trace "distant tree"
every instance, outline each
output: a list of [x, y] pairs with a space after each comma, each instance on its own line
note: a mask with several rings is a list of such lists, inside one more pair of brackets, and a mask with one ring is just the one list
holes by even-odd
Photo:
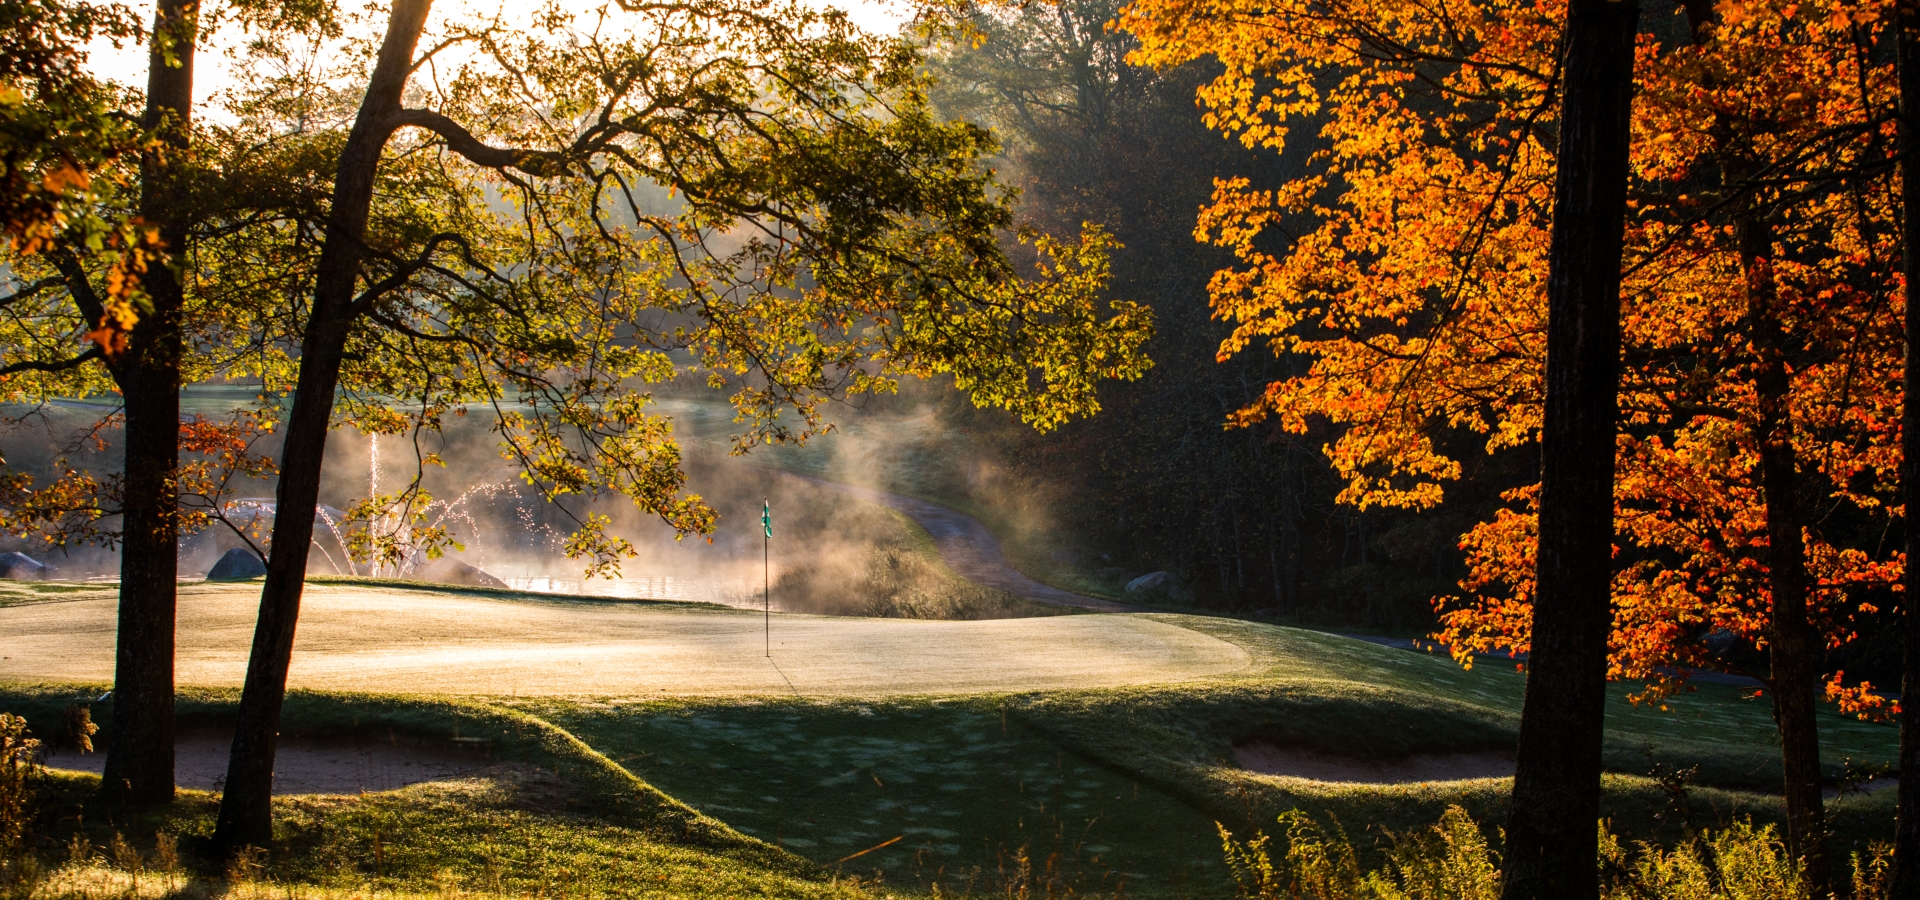
[[[647, 411], [647, 388], [688, 366], [731, 394], [744, 426], [736, 446], [804, 438], [819, 427], [819, 404], [833, 396], [891, 390], [899, 376], [946, 373], [978, 402], [1003, 406], [1040, 429], [1098, 410], [1097, 383], [1140, 375], [1149, 315], [1135, 304], [1102, 302], [1110, 240], [1094, 229], [1072, 243], [1021, 230], [1034, 255], [1027, 275], [1017, 271], [1000, 242], [1011, 237], [1011, 204], [980, 160], [994, 150], [986, 131], [932, 119], [911, 46], [859, 33], [842, 15], [799, 4], [718, 0], [606, 6], [585, 26], [559, 10], [541, 10], [524, 29], [492, 21], [447, 26], [426, 56], [417, 52], [431, 10], [427, 0], [395, 0], [376, 48], [358, 109], [332, 157], [334, 173], [308, 297], [298, 309], [298, 375], [287, 420], [268, 572], [215, 839], [229, 848], [268, 839], [273, 756], [328, 430], [338, 415], [373, 428], [433, 427], [450, 408], [491, 407], [506, 454], [545, 495], [623, 496], [685, 535], [709, 532], [715, 516], [698, 495], [687, 494], [667, 420]], [[634, 551], [603, 516], [586, 513], [567, 551], [603, 572]], [[369, 393], [336, 403], [336, 389], [349, 378]], [[428, 57], [453, 46], [469, 55], [458, 64]], [[397, 552], [400, 545], [369, 541], [368, 552]]]
[[1002, 169], [1019, 190], [1020, 213], [1057, 231], [1086, 220], [1104, 224], [1125, 248], [1113, 257], [1115, 290], [1155, 308], [1154, 370], [1103, 395], [1107, 413], [1040, 436], [997, 413], [956, 410], [954, 418], [1005, 467], [1005, 475], [966, 488], [979, 502], [1073, 511], [1072, 542], [1109, 559], [1088, 558], [1084, 568], [1132, 572], [1171, 568], [1198, 590], [1194, 602], [1226, 608], [1280, 608], [1291, 614], [1342, 615], [1379, 622], [1426, 614], [1424, 599], [1443, 584], [1377, 576], [1386, 554], [1434, 573], [1424, 533], [1383, 516], [1355, 517], [1330, 502], [1337, 487], [1312, 435], [1296, 436], [1273, 429], [1226, 431], [1219, 426], [1293, 362], [1246, 355], [1221, 365], [1216, 348], [1231, 328], [1212, 320], [1204, 303], [1207, 274], [1231, 258], [1190, 238], [1193, 210], [1207, 201], [1217, 172], [1238, 169], [1272, 181], [1298, 166], [1221, 141], [1193, 106], [1193, 89], [1206, 78], [1199, 64], [1164, 73], [1125, 62], [1136, 40], [1107, 26], [1123, 5], [1115, 0], [1039, 4], [981, 3], [967, 10], [956, 33], [934, 34], [929, 56], [938, 111], [989, 127], [1003, 138]]

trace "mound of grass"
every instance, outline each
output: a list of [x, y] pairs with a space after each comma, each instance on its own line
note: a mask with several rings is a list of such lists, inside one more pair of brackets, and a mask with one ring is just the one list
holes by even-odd
[[1124, 894], [1140, 897], [1226, 897], [1233, 889], [1221, 863], [1213, 819], [1178, 797], [1066, 751], [1040, 733], [1004, 715], [1004, 697], [815, 701], [792, 699], [737, 702], [522, 701], [517, 704], [577, 734], [652, 783], [742, 830], [840, 872], [914, 891], [940, 890], [948, 894]]
[[[482, 741], [501, 763], [484, 776], [357, 796], [276, 797], [276, 832], [256, 878], [328, 892], [439, 893], [460, 890], [533, 895], [826, 898], [861, 896], [856, 888], [802, 859], [689, 808], [628, 772], [567, 732], [527, 712], [458, 698], [374, 696], [296, 692], [289, 696], [286, 733], [392, 732], [421, 739]], [[40, 785], [34, 852], [47, 865], [63, 862], [80, 874], [104, 864], [130, 872], [153, 866], [171, 841], [185, 849], [188, 882], [226, 877], [204, 854], [217, 811], [217, 795], [185, 790], [166, 808], [125, 809], [99, 806], [97, 776], [50, 773]], [[27, 685], [0, 690], [0, 708], [21, 709], [32, 722], [45, 722], [73, 696], [98, 691], [96, 686]], [[188, 691], [180, 704], [185, 721], [230, 719], [238, 696], [234, 691]], [[76, 877], [48, 882], [49, 896], [92, 896], [99, 878]]]
[[[1287, 810], [1301, 809], [1380, 829], [1402, 831], [1436, 821], [1449, 806], [1459, 805], [1483, 823], [1499, 823], [1511, 784], [1505, 779], [1401, 785], [1343, 785], [1251, 774], [1232, 761], [1233, 745], [1255, 739], [1363, 760], [1395, 759], [1412, 754], [1512, 750], [1525, 679], [1510, 668], [1481, 666], [1466, 672], [1445, 657], [1427, 656], [1312, 632], [1231, 620], [1183, 618], [1179, 624], [1232, 641], [1250, 652], [1256, 663], [1241, 674], [1176, 686], [1061, 692], [1021, 697], [1009, 707], [1012, 715], [1062, 746], [1174, 794], [1235, 829], [1267, 828]], [[1616, 686], [1609, 701], [1604, 810], [1624, 837], [1668, 840], [1687, 828], [1781, 820], [1780, 769], [1768, 705], [1729, 685], [1700, 685], [1697, 693], [1671, 702], [1666, 710], [1628, 703], [1626, 686]], [[1828, 777], [1839, 781], [1849, 763], [1890, 764], [1897, 753], [1897, 730], [1823, 713], [1822, 736]], [[1839, 850], [1858, 849], [1891, 836], [1892, 793], [1844, 796], [1829, 802]]]
[[[1239, 833], [1270, 829], [1290, 809], [1345, 824], [1372, 866], [1392, 847], [1388, 834], [1424, 829], [1457, 805], [1495, 836], [1509, 788], [1506, 779], [1397, 785], [1345, 785], [1251, 774], [1233, 763], [1234, 745], [1253, 739], [1367, 761], [1435, 753], [1511, 750], [1515, 739], [1524, 678], [1505, 665], [1462, 670], [1453, 661], [1311, 632], [1226, 619], [1152, 616], [1240, 646], [1252, 663], [1235, 674], [1161, 686], [960, 697], [651, 699], [555, 698], [498, 701], [295, 693], [287, 710], [288, 733], [389, 729], [411, 737], [480, 739], [513, 767], [489, 780], [432, 785], [358, 798], [286, 798], [270, 872], [290, 883], [328, 890], [354, 883], [397, 893], [433, 893], [443, 881], [475, 890], [538, 893], [575, 882], [615, 896], [661, 889], [679, 895], [746, 893], [763, 882], [778, 896], [833, 896], [854, 877], [899, 893], [1120, 893], [1140, 897], [1228, 896], [1234, 888], [1221, 859], [1216, 821]], [[1732, 686], [1705, 685], [1661, 709], [1628, 704], [1624, 685], [1610, 697], [1605, 793], [1614, 832], [1629, 840], [1671, 840], [1689, 829], [1779, 821], [1779, 771], [1768, 704]], [[1855, 765], [1891, 763], [1898, 745], [1895, 729], [1824, 715], [1822, 723], [1830, 778]], [[1841, 857], [1891, 835], [1893, 792], [1842, 796], [1828, 805]], [[35, 686], [0, 689], [0, 706], [54, 726], [71, 698], [98, 695], [99, 686]], [[189, 793], [164, 820], [114, 823], [128, 835], [208, 833], [211, 800]], [[77, 781], [60, 813], [99, 846], [112, 838]], [[232, 691], [186, 691], [179, 706], [185, 721], [230, 716]]]

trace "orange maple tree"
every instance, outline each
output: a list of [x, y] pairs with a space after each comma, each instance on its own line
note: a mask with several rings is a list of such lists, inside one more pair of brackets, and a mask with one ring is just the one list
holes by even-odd
[[[1872, 51], [1892, 8], [1885, 2], [1694, 1], [1645, 13], [1638, 47], [1618, 440], [1612, 677], [1646, 682], [1636, 700], [1659, 703], [1684, 687], [1688, 667], [1743, 671], [1737, 647], [1771, 654], [1759, 676], [1773, 694], [1785, 744], [1811, 747], [1819, 650], [1844, 645], [1901, 575], [1904, 559], [1865, 540], [1901, 513], [1895, 498], [1902, 347], [1898, 233], [1891, 203], [1893, 70]], [[1536, 445], [1542, 417], [1546, 270], [1563, 3], [1475, 0], [1134, 0], [1119, 22], [1142, 39], [1135, 61], [1165, 67], [1211, 57], [1223, 71], [1198, 94], [1212, 127], [1296, 161], [1303, 175], [1273, 189], [1222, 177], [1195, 236], [1233, 250], [1238, 262], [1210, 282], [1215, 315], [1237, 323], [1221, 359], [1260, 343], [1308, 362], [1302, 375], [1276, 382], [1229, 423], [1242, 426], [1270, 418], [1299, 433], [1316, 417], [1337, 426], [1326, 455], [1348, 484], [1340, 500], [1359, 506], [1434, 507], [1462, 468], [1444, 442], [1466, 431], [1489, 453]], [[1442, 639], [1466, 665], [1477, 651], [1529, 649], [1536, 485], [1507, 492], [1508, 507], [1462, 537], [1470, 569], [1459, 597], [1438, 598]], [[1790, 817], [1800, 852], [1819, 857], [1818, 746], [1810, 759], [1787, 752]], [[1824, 671], [1825, 694], [1856, 714], [1887, 711], [1870, 686]]]

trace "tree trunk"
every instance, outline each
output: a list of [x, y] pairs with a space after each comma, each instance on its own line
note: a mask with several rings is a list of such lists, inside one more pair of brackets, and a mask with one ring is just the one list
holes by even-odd
[[1802, 517], [1797, 484], [1797, 455], [1792, 442], [1794, 428], [1789, 407], [1790, 383], [1784, 356], [1784, 340], [1771, 264], [1771, 228], [1756, 214], [1746, 214], [1735, 221], [1756, 356], [1753, 376], [1757, 400], [1756, 441], [1759, 449], [1769, 544], [1767, 557], [1772, 608], [1768, 640], [1774, 713], [1782, 743], [1789, 851], [1803, 862], [1808, 895], [1822, 899], [1831, 895], [1819, 767], [1819, 741], [1815, 716], [1821, 690], [1813, 659], [1814, 641], [1807, 609], [1807, 578]]
[[1598, 896], [1596, 857], [1610, 608], [1613, 489], [1620, 345], [1619, 292], [1624, 228], [1633, 55], [1639, 12], [1632, 0], [1572, 0], [1567, 27], [1563, 98], [1548, 281], [1547, 390], [1543, 426], [1536, 599], [1516, 773], [1507, 829], [1504, 900], [1587, 900]]
[[271, 790], [276, 741], [312, 535], [326, 438], [340, 367], [352, 321], [352, 306], [363, 259], [362, 250], [376, 172], [410, 73], [412, 57], [432, 0], [394, 0], [386, 34], [360, 110], [340, 158], [333, 195], [332, 216], [318, 266], [314, 302], [303, 340], [300, 369], [286, 432], [267, 572], [215, 837], [216, 845], [230, 850], [249, 845], [265, 845], [271, 838]]
[[[1904, 245], [1906, 348], [1902, 420], [1903, 455], [1901, 481], [1906, 514], [1904, 592], [1902, 603], [1905, 632], [1902, 698], [1920, 698], [1920, 603], [1920, 528], [1914, 520], [1920, 515], [1920, 409], [1910, 400], [1920, 388], [1920, 333], [1916, 333], [1912, 286], [1920, 284], [1920, 178], [1913, 155], [1920, 146], [1920, 8], [1904, 2], [1896, 5], [1897, 61], [1899, 76], [1902, 193], [1900, 198]], [[1893, 898], [1920, 898], [1920, 702], [1903, 702], [1900, 719], [1901, 734]]]
[[[127, 350], [110, 367], [123, 397], [125, 451], [120, 596], [110, 741], [102, 784], [104, 795], [114, 802], [166, 803], [175, 796], [173, 723], [178, 507], [175, 479], [178, 465], [183, 293], [172, 262], [149, 267], [141, 282], [154, 308], [132, 329]], [[194, 0], [161, 0], [156, 11], [145, 120], [147, 127], [160, 129], [167, 146], [144, 157], [140, 217], [159, 228], [168, 253], [177, 260], [185, 249], [187, 235], [170, 171], [190, 141], [193, 68], [197, 12]]]

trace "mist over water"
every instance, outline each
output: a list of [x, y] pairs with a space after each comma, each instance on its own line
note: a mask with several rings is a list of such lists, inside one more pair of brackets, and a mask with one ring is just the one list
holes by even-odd
[[[953, 589], [951, 573], [935, 572], [926, 538], [902, 515], [789, 473], [880, 487], [882, 459], [902, 445], [940, 438], [938, 418], [926, 403], [896, 402], [877, 409], [840, 408], [833, 413], [851, 426], [817, 438], [804, 447], [761, 448], [744, 457], [728, 455], [733, 411], [723, 400], [661, 399], [654, 410], [673, 419], [690, 492], [702, 496], [721, 516], [716, 534], [675, 539], [674, 531], [620, 497], [542, 499], [502, 455], [490, 410], [446, 416], [442, 433], [374, 436], [343, 427], [330, 434], [308, 574], [452, 581], [447, 564], [418, 556], [384, 567], [350, 558], [342, 518], [354, 502], [377, 493], [394, 493], [416, 479], [430, 498], [422, 524], [446, 528], [461, 547], [446, 547], [446, 559], [472, 567], [518, 591], [693, 602], [760, 608], [769, 590], [775, 610], [892, 616], [873, 594], [925, 597]], [[121, 465], [118, 427], [98, 428], [98, 421], [113, 408], [104, 402], [64, 402], [43, 406], [0, 435], [9, 466], [51, 479], [65, 465], [106, 477]], [[585, 562], [565, 558], [564, 541], [589, 513], [609, 517], [611, 532], [630, 539], [638, 555], [620, 561], [618, 577], [584, 577]], [[63, 580], [117, 580], [118, 553], [99, 546], [48, 547], [45, 542], [5, 538], [0, 550], [19, 550], [56, 568], [49, 576]], [[222, 555], [249, 542], [217, 523], [182, 539], [179, 574], [183, 581], [200, 580]], [[251, 517], [253, 543], [264, 546], [273, 516], [273, 482], [236, 480], [227, 491], [230, 515], [244, 524]], [[196, 386], [188, 391], [187, 411], [218, 419], [255, 398], [245, 386]], [[764, 541], [759, 520], [763, 500], [773, 507], [774, 539]], [[268, 436], [257, 449], [278, 456], [277, 436]], [[101, 447], [80, 439], [93, 430]]]

